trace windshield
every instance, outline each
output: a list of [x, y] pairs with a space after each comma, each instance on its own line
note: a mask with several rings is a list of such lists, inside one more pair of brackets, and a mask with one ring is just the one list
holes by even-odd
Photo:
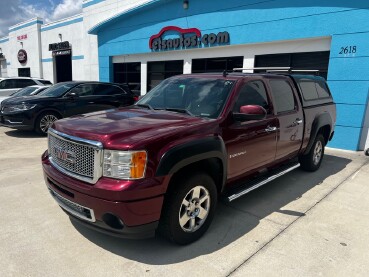
[[50, 87], [39, 94], [39, 96], [48, 97], [59, 97], [61, 96], [71, 88], [75, 86], [77, 84], [73, 83], [61, 83]]
[[27, 96], [32, 95], [32, 93], [36, 91], [38, 89], [35, 87], [28, 87], [21, 89], [16, 92], [10, 95], [13, 97]]
[[171, 78], [165, 80], [153, 89], [135, 104], [138, 106], [153, 109], [157, 109], [170, 110], [176, 112], [186, 113], [193, 116], [212, 118], [217, 118], [221, 112], [228, 96], [235, 81], [231, 81], [222, 79], [185, 78], [184, 78]]

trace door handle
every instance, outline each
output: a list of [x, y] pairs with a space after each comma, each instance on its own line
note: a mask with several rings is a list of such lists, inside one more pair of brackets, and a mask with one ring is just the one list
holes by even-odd
[[295, 126], [296, 125], [299, 125], [303, 123], [303, 120], [298, 118], [293, 122]]
[[269, 132], [273, 132], [277, 130], [277, 127], [268, 126], [265, 130], [265, 131], [269, 133]]

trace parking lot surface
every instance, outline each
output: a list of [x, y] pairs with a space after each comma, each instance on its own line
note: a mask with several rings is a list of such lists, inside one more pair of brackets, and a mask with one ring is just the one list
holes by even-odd
[[317, 276], [366, 276], [369, 271], [369, 159], [360, 152], [351, 152], [328, 149], [321, 168], [318, 172], [308, 173], [298, 169], [231, 203], [219, 203], [216, 216], [209, 230], [201, 240], [185, 247], [172, 244], [161, 238], [154, 238], [146, 240], [126, 240], [103, 235], [71, 222], [68, 217], [58, 206], [48, 193], [43, 180], [40, 157], [47, 146], [47, 139], [28, 132], [23, 132], [0, 127], [0, 144], [1, 148], [0, 163], [0, 276], [199, 276]]

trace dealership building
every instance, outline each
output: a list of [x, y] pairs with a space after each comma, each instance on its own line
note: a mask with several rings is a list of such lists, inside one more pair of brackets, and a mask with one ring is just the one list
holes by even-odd
[[95, 80], [128, 83], [132, 90], [144, 94], [164, 79], [177, 74], [216, 72], [238, 68], [247, 68], [246, 72], [252, 72], [254, 67], [290, 67], [308, 72], [313, 71], [327, 79], [337, 106], [337, 121], [334, 138], [329, 147], [351, 150], [362, 150], [369, 147], [368, 131], [369, 127], [369, 2], [364, 0], [352, 1], [308, 0], [304, 1], [282, 0], [231, 0], [227, 1], [209, 0], [124, 0], [89, 0], [83, 2], [83, 10], [81, 14], [55, 22], [45, 24], [41, 18], [34, 18], [10, 27], [8, 36], [0, 38], [0, 77], [11, 76], [28, 76], [45, 78], [55, 82], [74, 80]]

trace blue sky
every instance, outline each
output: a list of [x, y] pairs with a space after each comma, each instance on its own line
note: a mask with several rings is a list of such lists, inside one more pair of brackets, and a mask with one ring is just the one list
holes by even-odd
[[80, 13], [82, 10], [82, 0], [0, 0], [0, 37], [8, 35], [8, 28], [13, 25], [37, 16], [43, 18], [45, 23], [50, 22], [74, 15]]

